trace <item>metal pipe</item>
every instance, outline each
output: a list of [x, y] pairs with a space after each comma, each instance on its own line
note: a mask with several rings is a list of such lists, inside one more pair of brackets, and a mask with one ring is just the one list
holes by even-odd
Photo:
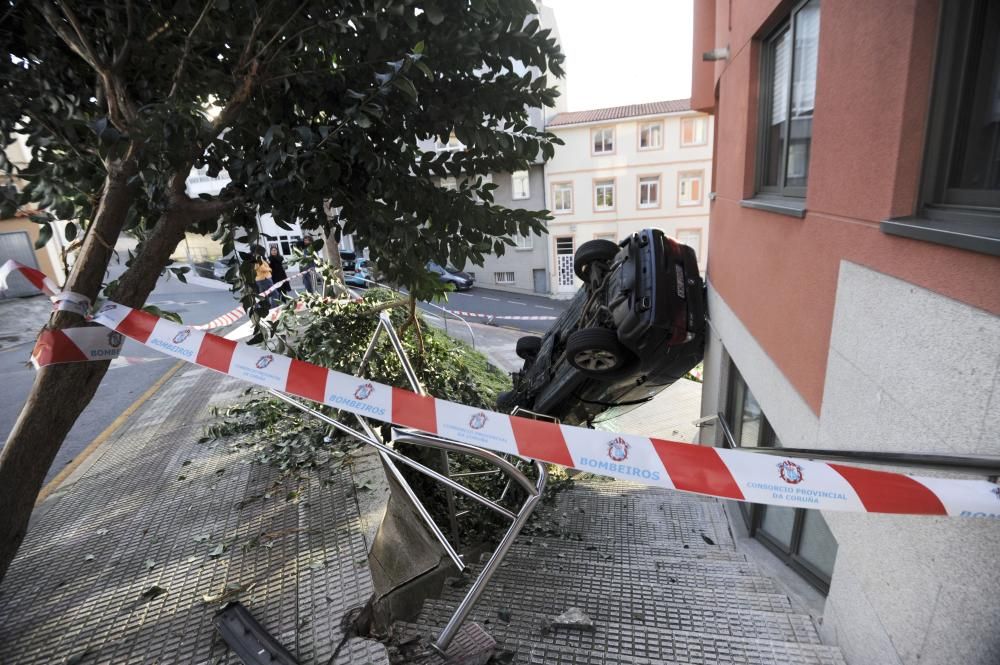
[[[411, 459], [380, 442], [368, 423], [361, 421], [362, 427], [368, 431], [368, 435], [358, 432], [329, 416], [309, 407], [274, 390], [268, 392], [295, 406], [304, 412], [353, 436], [376, 448], [379, 452], [399, 461], [476, 501], [511, 520], [517, 519], [515, 514], [485, 497], [428, 467]], [[411, 442], [417, 445], [422, 445], [418, 442]]]
[[[431, 530], [433, 534], [460, 571], [464, 571], [467, 567], [460, 555], [456, 552], [447, 539], [433, 520], [428, 512], [400, 472], [391, 462], [386, 465], [418, 511], [421, 517]], [[375, 447], [379, 448], [380, 455], [384, 460], [388, 454], [380, 444]]]
[[547, 472], [543, 463], [534, 461], [539, 474], [532, 494], [521, 508], [516, 519], [479, 575], [432, 646], [435, 650], [444, 655], [450, 643], [496, 571], [523, 527], [531, 515], [544, 490], [547, 480]]
[[394, 440], [407, 442], [430, 446], [465, 454], [485, 460], [497, 466], [522, 486], [529, 495], [534, 495], [537, 491], [535, 486], [517, 467], [493, 452], [466, 444], [453, 441], [436, 436], [409, 429], [398, 429]]
[[380, 322], [400, 360], [404, 371], [410, 384], [412, 389], [419, 394], [423, 395], [427, 394], [419, 380], [409, 360], [401, 341], [392, 326], [388, 314], [383, 311], [380, 315]]
[[718, 417], [724, 435], [732, 448], [747, 452], [777, 456], [798, 456], [813, 459], [847, 461], [859, 464], [875, 464], [891, 466], [918, 467], [931, 469], [991, 476], [1000, 474], [1000, 459], [994, 457], [958, 456], [938, 454], [905, 453], [870, 451], [795, 448], [743, 447], [737, 444], [723, 413], [719, 412]]
[[465, 472], [461, 473], [451, 474], [450, 477], [454, 478], [467, 477], [487, 475], [495, 475], [502, 472], [498, 470], [491, 470], [493, 471], [470, 472]]
[[382, 333], [383, 324], [381, 318], [380, 318], [375, 331], [362, 359], [361, 363], [358, 370], [358, 375], [363, 376], [374, 351], [377, 343]]

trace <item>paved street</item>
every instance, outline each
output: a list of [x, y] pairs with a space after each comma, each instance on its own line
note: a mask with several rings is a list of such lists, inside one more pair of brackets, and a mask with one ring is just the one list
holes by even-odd
[[[66, 439], [46, 477], [46, 483], [57, 474], [124, 411], [161, 378], [174, 364], [173, 360], [128, 339], [121, 358], [114, 362], [91, 404], [87, 407]], [[0, 380], [3, 386], [3, 398], [0, 402], [0, 447], [12, 428], [30, 390], [36, 372], [28, 362], [35, 335], [47, 318], [50, 305], [44, 295], [31, 298], [0, 301]], [[186, 323], [204, 323], [235, 306], [235, 301], [223, 283], [199, 278], [191, 279], [189, 284], [183, 284], [172, 276], [162, 277], [148, 302], [164, 310], [177, 312]], [[122, 269], [112, 268], [113, 275]]]
[[[452, 311], [501, 316], [558, 316], [568, 304], [569, 300], [556, 300], [541, 296], [516, 294], [474, 286], [470, 291], [449, 293], [447, 302], [439, 302], [434, 304]], [[499, 319], [495, 322], [501, 326], [534, 333], [542, 333], [550, 327], [552, 320], [509, 320]], [[471, 322], [483, 323], [488, 320], [484, 317], [466, 316]], [[425, 311], [434, 312], [434, 307], [422, 306]]]

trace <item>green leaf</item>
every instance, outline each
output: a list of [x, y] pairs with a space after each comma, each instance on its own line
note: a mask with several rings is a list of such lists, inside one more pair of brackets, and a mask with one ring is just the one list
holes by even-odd
[[52, 237], [53, 233], [51, 225], [45, 222], [40, 228], [38, 237], [34, 244], [34, 249], [42, 249], [49, 241]]
[[224, 553], [225, 549], [225, 545], [219, 544], [209, 551], [208, 556], [211, 558], [218, 558]]
[[77, 226], [74, 222], [70, 222], [66, 224], [65, 230], [65, 234], [66, 240], [72, 242], [76, 238], [77, 234]]
[[402, 77], [392, 80], [392, 85], [403, 92], [413, 101], [417, 101], [418, 95], [417, 91], [411, 81]]
[[158, 585], [154, 584], [146, 589], [141, 595], [141, 598], [149, 600], [156, 598], [167, 593], [167, 589]]

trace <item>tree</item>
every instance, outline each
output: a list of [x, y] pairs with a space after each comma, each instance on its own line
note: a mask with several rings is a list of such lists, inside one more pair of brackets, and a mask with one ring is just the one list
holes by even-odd
[[[422, 270], [427, 261], [480, 262], [485, 252], [502, 251], [511, 234], [541, 230], [545, 213], [496, 207], [484, 173], [523, 169], [538, 156], [551, 157], [555, 137], [529, 127], [526, 108], [552, 104], [556, 94], [545, 74], [562, 75], [559, 47], [535, 19], [531, 0], [188, 0], [136, 4], [133, 0], [90, 2], [4, 0], [0, 7], [0, 40], [8, 51], [0, 60], [0, 138], [6, 147], [18, 133], [27, 137], [32, 159], [22, 170], [3, 162], [0, 167], [25, 183], [15, 198], [2, 200], [1, 219], [19, 207], [41, 225], [41, 241], [51, 236], [51, 220], [71, 220], [66, 232], [79, 249], [65, 288], [96, 300], [101, 293], [131, 307], [141, 307], [185, 232], [213, 233], [230, 252], [237, 240], [257, 241], [256, 213], [271, 213], [280, 225], [296, 220], [305, 228], [354, 235], [371, 250], [379, 271], [425, 297], [441, 287]], [[33, 503], [54, 455], [106, 372], [107, 361], [43, 367], [0, 456], [0, 572], [3, 576], [24, 536]], [[211, 176], [225, 169], [233, 180], [218, 196], [191, 198], [184, 183], [193, 167], [206, 167]], [[117, 282], [103, 284], [114, 241], [125, 231], [141, 241]], [[418, 150], [419, 139], [453, 134], [467, 146], [464, 152], [439, 154]], [[252, 268], [246, 261], [229, 275], [251, 304]], [[58, 311], [46, 325], [57, 329], [82, 325], [82, 316]], [[435, 185], [442, 176], [462, 176], [462, 187], [452, 192]], [[515, 59], [533, 71], [520, 77], [510, 70]]]

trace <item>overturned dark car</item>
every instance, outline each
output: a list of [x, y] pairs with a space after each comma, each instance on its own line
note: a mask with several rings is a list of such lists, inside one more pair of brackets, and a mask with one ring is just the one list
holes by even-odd
[[646, 229], [617, 244], [606, 240], [593, 240], [580, 245], [574, 259], [575, 273], [585, 282], [568, 307], [543, 337], [527, 336], [517, 341], [517, 355], [525, 360], [522, 370], [513, 374], [514, 389], [497, 397], [500, 411], [526, 410], [570, 424], [591, 424], [642, 404], [683, 376], [702, 361], [705, 347], [706, 295], [694, 250], [673, 240], [657, 229]]

